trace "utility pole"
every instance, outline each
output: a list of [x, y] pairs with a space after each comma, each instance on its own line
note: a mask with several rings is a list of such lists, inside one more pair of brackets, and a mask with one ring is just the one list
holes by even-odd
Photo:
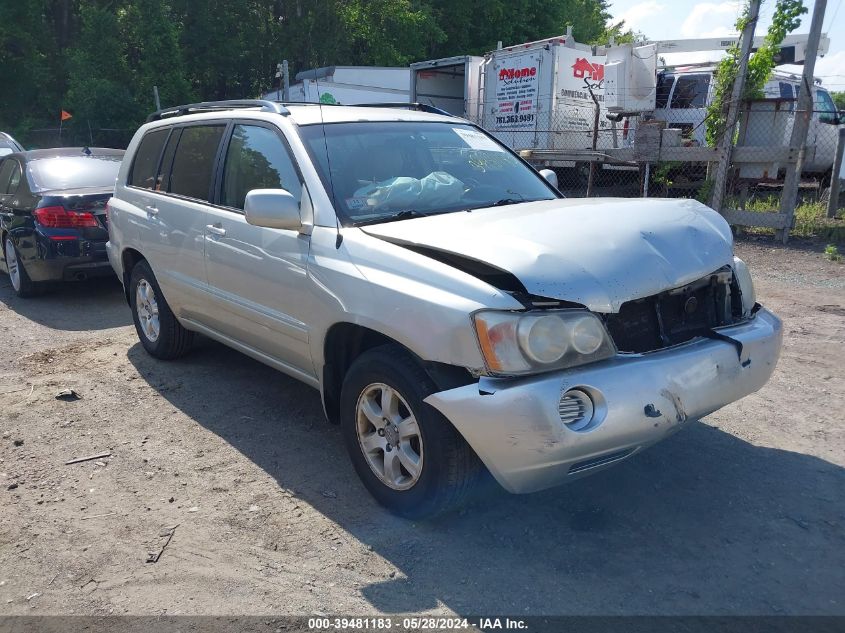
[[845, 150], [845, 127], [840, 127], [838, 137], [834, 163], [831, 175], [830, 196], [828, 201], [827, 214], [827, 218], [834, 218], [839, 206], [840, 184], [842, 172], [843, 154]]
[[748, 20], [740, 37], [740, 55], [737, 75], [732, 89], [725, 128], [717, 146], [721, 151], [714, 181], [714, 189], [711, 204], [712, 208], [721, 214], [725, 193], [726, 184], [731, 160], [731, 151], [741, 98], [744, 90], [748, 64], [754, 37], [754, 33], [759, 14], [761, 0], [750, 0], [748, 11]]
[[787, 242], [796, 207], [798, 190], [806, 152], [806, 143], [813, 107], [814, 70], [826, 8], [827, 0], [815, 0], [809, 35], [807, 43], [801, 87], [796, 110], [790, 142], [790, 147], [798, 150], [796, 163], [791, 169], [787, 167], [779, 212], [788, 216], [789, 220], [788, 226], [776, 233], [776, 237], [780, 238], [784, 244]]
[[279, 78], [279, 87], [277, 90], [277, 96], [276, 100], [286, 102], [290, 101], [290, 89], [289, 66], [288, 60], [285, 59], [276, 66], [276, 77]]
[[157, 86], [153, 85], [153, 91], [155, 110], [157, 111], [161, 110], [161, 107], [159, 94]]

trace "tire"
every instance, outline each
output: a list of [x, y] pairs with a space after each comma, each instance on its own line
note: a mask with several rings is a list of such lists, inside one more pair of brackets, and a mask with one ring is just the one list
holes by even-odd
[[[422, 400], [438, 390], [426, 371], [399, 345], [386, 345], [365, 352], [352, 364], [344, 380], [341, 396], [341, 429], [347, 449], [356, 471], [368, 490], [378, 502], [397, 515], [412, 519], [434, 516], [459, 505], [477, 485], [484, 470], [478, 457], [446, 418]], [[385, 417], [381, 408], [386, 389], [390, 392], [387, 398], [395, 397], [396, 407], [390, 407], [387, 415], [394, 424], [383, 424]], [[406, 468], [406, 464], [417, 464], [418, 470], [416, 474]], [[381, 431], [370, 421], [380, 417]], [[386, 457], [391, 457], [392, 470], [388, 474]], [[408, 420], [415, 420], [417, 435], [412, 438], [414, 427]]]
[[11, 238], [6, 235], [4, 247], [4, 254], [6, 267], [10, 278], [11, 287], [18, 297], [25, 298], [37, 296], [43, 292], [43, 286], [31, 280], [22, 262], [18, 252]]
[[140, 341], [147, 352], [155, 358], [166, 360], [176, 359], [186, 354], [190, 349], [193, 339], [193, 332], [185, 329], [178, 321], [166, 301], [154, 275], [147, 262], [141, 259], [133, 268], [130, 276], [129, 295], [134, 324]]

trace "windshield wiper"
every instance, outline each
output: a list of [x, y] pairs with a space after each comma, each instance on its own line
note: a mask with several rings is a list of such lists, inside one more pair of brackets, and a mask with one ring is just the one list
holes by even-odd
[[407, 209], [399, 212], [393, 215], [388, 215], [359, 221], [354, 223], [355, 226], [364, 226], [374, 224], [390, 222], [413, 218], [424, 217], [430, 215], [414, 209]]
[[490, 205], [491, 207], [502, 206], [521, 203], [524, 202], [530, 202], [531, 200], [511, 198], [503, 198], [498, 200]]
[[464, 209], [464, 211], [469, 212], [479, 209], [482, 209], [508, 205], [532, 202], [546, 200], [545, 198], [525, 199], [507, 198], [503, 198], [491, 203], [486, 203]]

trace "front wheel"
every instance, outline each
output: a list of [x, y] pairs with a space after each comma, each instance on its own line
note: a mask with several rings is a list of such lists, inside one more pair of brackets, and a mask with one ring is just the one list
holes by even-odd
[[178, 321], [166, 301], [152, 271], [147, 262], [142, 260], [135, 265], [130, 276], [129, 294], [134, 323], [139, 338], [146, 351], [154, 357], [165, 360], [181, 357], [189, 351], [193, 337], [193, 333], [185, 329]]
[[435, 391], [436, 387], [422, 367], [401, 346], [387, 345], [366, 352], [354, 362], [345, 379], [341, 396], [341, 425], [346, 446], [356, 471], [371, 494], [383, 505], [396, 514], [410, 519], [435, 515], [458, 505], [478, 483], [482, 467], [476, 455], [445, 417], [422, 400]]

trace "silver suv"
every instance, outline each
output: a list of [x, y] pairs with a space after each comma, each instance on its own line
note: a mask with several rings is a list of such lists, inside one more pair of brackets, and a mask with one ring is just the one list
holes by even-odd
[[757, 304], [748, 268], [733, 256], [731, 230], [719, 214], [693, 200], [563, 199], [551, 183], [487, 133], [466, 121], [415, 107], [286, 105], [270, 102], [219, 102], [185, 106], [153, 115], [131, 140], [109, 208], [109, 258], [125, 289], [141, 344], [156, 358], [173, 359], [188, 352], [194, 333], [202, 333], [319, 389], [328, 419], [339, 424], [355, 469], [375, 499], [400, 515], [419, 518], [455, 505], [487, 470], [510, 492], [529, 492], [574, 479], [627, 458], [703, 416], [762, 387], [774, 369], [782, 344], [779, 318]]

